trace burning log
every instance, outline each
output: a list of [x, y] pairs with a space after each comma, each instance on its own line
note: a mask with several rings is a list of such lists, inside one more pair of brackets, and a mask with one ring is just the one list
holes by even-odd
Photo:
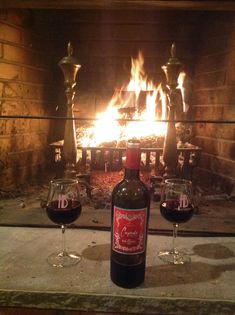
[[118, 111], [122, 116], [125, 119], [133, 119], [134, 115], [136, 110], [135, 107], [125, 107], [127, 108], [122, 108], [118, 109]]

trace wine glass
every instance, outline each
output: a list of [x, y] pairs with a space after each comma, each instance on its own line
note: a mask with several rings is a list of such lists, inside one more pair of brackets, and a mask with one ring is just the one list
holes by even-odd
[[60, 251], [51, 254], [47, 259], [49, 264], [55, 267], [66, 267], [70, 266], [75, 265], [81, 260], [81, 256], [75, 252], [70, 252], [66, 250], [65, 234], [66, 226], [76, 220], [80, 216], [81, 212], [81, 206], [79, 190], [78, 181], [77, 179], [55, 179], [50, 182], [50, 184], [46, 207], [47, 214], [50, 220], [57, 224], [61, 225], [62, 235], [62, 247]]
[[188, 180], [180, 179], [166, 179], [162, 186], [160, 206], [160, 211], [162, 216], [167, 220], [173, 223], [173, 240], [172, 249], [168, 250], [162, 250], [158, 253], [158, 257], [164, 261], [169, 263], [176, 264], [184, 264], [190, 261], [190, 256], [183, 252], [176, 249], [175, 246], [175, 242], [177, 235], [179, 224], [186, 222], [192, 218], [194, 211], [194, 206], [192, 188], [192, 182]]

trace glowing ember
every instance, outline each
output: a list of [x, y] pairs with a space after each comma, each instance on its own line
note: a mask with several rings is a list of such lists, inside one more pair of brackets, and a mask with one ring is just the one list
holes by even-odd
[[[166, 96], [162, 89], [161, 84], [155, 86], [152, 81], [148, 81], [144, 69], [144, 58], [140, 51], [136, 59], [132, 58], [131, 76], [130, 81], [127, 86], [123, 86], [120, 90], [116, 91], [108, 104], [107, 109], [103, 112], [96, 115], [97, 120], [93, 122], [93, 125], [89, 127], [78, 136], [79, 145], [83, 147], [97, 147], [105, 143], [113, 143], [115, 146], [121, 144], [131, 138], [141, 139], [147, 137], [164, 137], [166, 130], [166, 123], [160, 121], [166, 119], [167, 119], [167, 111]], [[116, 120], [125, 118], [133, 119], [135, 121], [130, 121], [122, 123]]]

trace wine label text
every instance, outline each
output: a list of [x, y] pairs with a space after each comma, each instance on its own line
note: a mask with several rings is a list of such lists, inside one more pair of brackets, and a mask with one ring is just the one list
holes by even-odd
[[137, 209], [123, 209], [118, 207], [114, 207], [113, 230], [112, 249], [117, 252], [125, 254], [136, 254], [141, 253], [145, 251], [146, 235], [147, 213], [147, 208]]

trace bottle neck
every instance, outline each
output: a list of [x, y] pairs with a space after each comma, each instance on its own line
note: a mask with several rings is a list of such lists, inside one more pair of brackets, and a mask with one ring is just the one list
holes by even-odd
[[140, 160], [140, 149], [138, 148], [127, 148], [126, 155], [125, 175], [125, 179], [132, 179], [136, 178], [137, 179], [139, 178]]
[[129, 169], [130, 168], [125, 168], [125, 177], [123, 178], [128, 179], [139, 179], [139, 170]]

